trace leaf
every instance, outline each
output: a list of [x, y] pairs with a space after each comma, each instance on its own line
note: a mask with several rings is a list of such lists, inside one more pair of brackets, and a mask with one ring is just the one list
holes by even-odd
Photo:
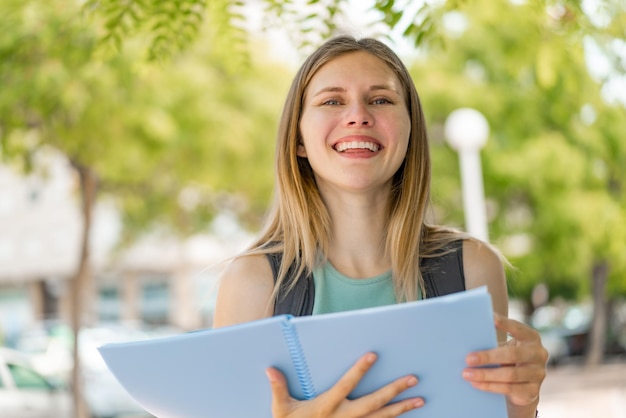
[[105, 27], [111, 31], [115, 29], [119, 26], [122, 14], [119, 14], [110, 19], [105, 23]]
[[553, 51], [548, 43], [543, 43], [538, 50], [536, 58], [536, 74], [539, 85], [547, 89], [552, 88], [555, 84], [557, 80], [557, 70]]

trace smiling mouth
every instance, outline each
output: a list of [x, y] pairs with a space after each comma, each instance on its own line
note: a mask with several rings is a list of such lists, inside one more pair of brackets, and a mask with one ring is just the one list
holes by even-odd
[[376, 152], [380, 150], [380, 145], [372, 142], [360, 141], [352, 141], [348, 142], [342, 142], [335, 145], [334, 149], [339, 152], [345, 152], [351, 150], [368, 150], [372, 152]]

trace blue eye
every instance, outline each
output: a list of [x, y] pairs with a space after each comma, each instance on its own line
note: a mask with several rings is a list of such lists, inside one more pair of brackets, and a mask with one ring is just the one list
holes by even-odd
[[376, 98], [378, 99], [374, 99], [372, 103], [375, 104], [388, 104], [392, 102], [385, 98]]
[[321, 104], [326, 105], [338, 105], [341, 103], [336, 99], [328, 99]]

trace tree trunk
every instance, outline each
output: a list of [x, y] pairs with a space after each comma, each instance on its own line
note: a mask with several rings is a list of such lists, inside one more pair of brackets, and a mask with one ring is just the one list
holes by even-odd
[[594, 263], [592, 270], [592, 286], [593, 308], [593, 314], [585, 360], [585, 366], [595, 366], [602, 362], [604, 355], [606, 343], [606, 336], [608, 319], [607, 316], [607, 307], [606, 286], [608, 274], [608, 262], [604, 260]]
[[79, 353], [78, 338], [82, 322], [84, 293], [91, 279], [90, 258], [90, 250], [89, 246], [91, 233], [92, 219], [92, 214], [96, 196], [97, 182], [96, 176], [92, 169], [72, 160], [72, 165], [79, 175], [81, 196], [81, 208], [83, 219], [83, 225], [81, 241], [81, 253], [77, 272], [72, 281], [71, 291], [71, 325], [75, 336], [73, 350], [74, 366], [72, 376], [72, 382], [75, 418], [87, 418], [89, 414], [84, 399], [82, 389], [82, 373]]

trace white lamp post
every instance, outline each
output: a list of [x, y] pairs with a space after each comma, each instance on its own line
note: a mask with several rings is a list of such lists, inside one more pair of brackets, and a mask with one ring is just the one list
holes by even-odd
[[488, 231], [481, 164], [479, 152], [487, 141], [489, 133], [489, 125], [484, 116], [476, 110], [468, 108], [461, 108], [452, 112], [445, 121], [444, 133], [449, 145], [459, 153], [465, 219], [467, 232], [478, 239], [488, 241]]

